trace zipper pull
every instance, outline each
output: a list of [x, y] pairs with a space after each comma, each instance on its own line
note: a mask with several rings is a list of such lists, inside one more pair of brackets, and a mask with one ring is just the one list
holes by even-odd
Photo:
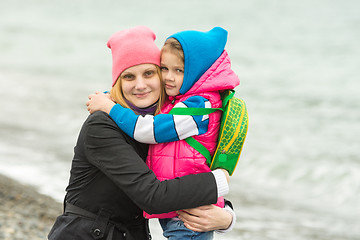
[[175, 102], [175, 96], [171, 102], [171, 104], [174, 104]]

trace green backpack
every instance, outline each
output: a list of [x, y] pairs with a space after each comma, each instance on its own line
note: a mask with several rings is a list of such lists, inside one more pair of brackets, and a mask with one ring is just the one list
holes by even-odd
[[207, 159], [207, 163], [210, 167], [211, 170], [219, 168], [225, 169], [232, 175], [237, 165], [246, 136], [248, 127], [248, 116], [246, 106], [244, 101], [235, 97], [235, 90], [228, 90], [221, 93], [222, 104], [222, 108], [174, 108], [168, 113], [175, 115], [207, 115], [219, 110], [223, 111], [217, 147], [213, 157], [210, 153], [203, 145], [192, 137], [185, 139], [187, 143], [203, 155]]

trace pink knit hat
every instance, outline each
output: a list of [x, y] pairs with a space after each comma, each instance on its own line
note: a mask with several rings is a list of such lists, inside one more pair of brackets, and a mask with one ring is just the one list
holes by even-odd
[[123, 71], [128, 68], [137, 65], [141, 64], [148, 63], [154, 64], [160, 66], [160, 49], [156, 46], [155, 42], [156, 36], [152, 30], [145, 26], [137, 26], [132, 28], [125, 30], [120, 31], [112, 35], [106, 45], [111, 49], [112, 53], [113, 64], [112, 71], [112, 77], [113, 79], [112, 86], [114, 86], [118, 78]]

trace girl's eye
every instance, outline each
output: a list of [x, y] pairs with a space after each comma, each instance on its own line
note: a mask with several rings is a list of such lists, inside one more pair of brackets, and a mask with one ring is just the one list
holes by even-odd
[[163, 71], [167, 71], [169, 69], [165, 67], [160, 67], [160, 70]]
[[177, 69], [175, 70], [179, 73], [183, 73], [185, 71], [182, 69]]

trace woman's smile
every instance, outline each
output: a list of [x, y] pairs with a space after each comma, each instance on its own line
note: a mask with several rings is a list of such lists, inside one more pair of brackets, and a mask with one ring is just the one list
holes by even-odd
[[150, 91], [142, 93], [134, 93], [135, 96], [139, 98], [145, 98], [152, 92]]

